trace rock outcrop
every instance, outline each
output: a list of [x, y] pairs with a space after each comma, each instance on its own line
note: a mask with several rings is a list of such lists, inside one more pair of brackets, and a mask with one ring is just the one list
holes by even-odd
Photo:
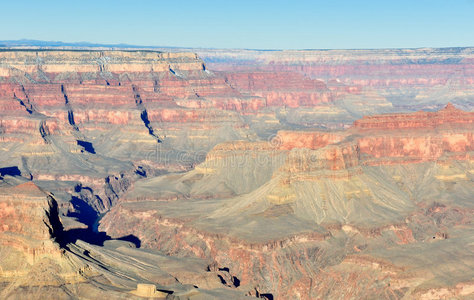
[[[427, 266], [438, 261], [444, 256], [426, 243], [439, 240], [437, 247], [450, 251], [471, 230], [472, 222], [468, 216], [473, 207], [469, 196], [472, 192], [473, 113], [461, 111], [449, 105], [438, 112], [374, 116], [355, 122], [353, 127], [343, 132], [311, 131], [281, 131], [270, 141], [263, 143], [234, 142], [218, 145], [207, 155], [206, 161], [188, 173], [163, 176], [142, 181], [129, 191], [122, 202], [102, 219], [100, 227], [114, 237], [130, 233], [138, 235], [144, 246], [174, 255], [212, 259], [235, 274], [243, 286], [254, 286], [259, 294], [270, 293], [275, 297], [310, 299], [323, 294], [338, 297], [348, 293], [354, 297], [368, 297], [367, 289], [384, 299], [391, 295], [417, 298], [428, 293], [438, 293], [436, 282], [443, 279]], [[460, 266], [470, 258], [469, 253], [461, 251], [455, 254], [457, 260], [448, 260], [440, 267], [455, 278], [447, 291], [454, 296], [463, 293], [456, 284], [471, 286], [472, 282], [463, 274], [447, 270], [455, 265]], [[409, 257], [422, 255], [415, 248], [432, 254], [431, 259], [415, 262]], [[460, 238], [450, 241], [448, 231]], [[375, 128], [363, 125], [372, 122], [380, 125]], [[392, 250], [381, 251], [387, 244], [391, 244]], [[363, 283], [355, 279], [361, 276], [367, 279]], [[445, 211], [434, 216], [433, 209]], [[397, 256], [398, 251], [404, 252], [401, 258]], [[422, 120], [428, 126], [420, 126]]]
[[[113, 299], [131, 298], [133, 294], [139, 297], [168, 298], [172, 293], [176, 298], [185, 297], [192, 300], [194, 296], [218, 299], [222, 297], [244, 298], [244, 293], [236, 291], [222, 284], [220, 278], [230, 278], [226, 271], [206, 270], [207, 261], [188, 259], [177, 261], [166, 257], [157, 253], [153, 254], [130, 248], [133, 244], [124, 240], [109, 240], [101, 247], [76, 240], [80, 229], [64, 230], [58, 204], [53, 195], [45, 192], [32, 182], [6, 175], [0, 182], [0, 215], [2, 223], [0, 229], [0, 297], [7, 299], [21, 299], [27, 297], [66, 299], [77, 297], [93, 298], [106, 296]], [[151, 261], [157, 263], [156, 267], [148, 265]], [[147, 282], [158, 282], [159, 292], [154, 284]], [[88, 232], [90, 237], [98, 233]], [[138, 288], [131, 291], [134, 285]], [[213, 292], [214, 288], [221, 290]], [[202, 288], [197, 288], [196, 283]]]
[[160, 296], [170, 299], [238, 299], [247, 297], [271, 299], [358, 298], [396, 299], [401, 298], [471, 297], [472, 293], [473, 169], [474, 137], [472, 48], [449, 49], [288, 51], [198, 50], [203, 59], [190, 52], [95, 50], [0, 50], [0, 298], [124, 298]]
[[[1, 188], [1, 207], [0, 214], [2, 221], [0, 242], [3, 247], [10, 247], [24, 254], [26, 261], [32, 264], [45, 257], [60, 258], [61, 254], [59, 247], [54, 245], [53, 241], [54, 237], [60, 236], [62, 232], [62, 227], [58, 218], [58, 204], [52, 196], [46, 194], [31, 182], [27, 182], [14, 186]], [[8, 271], [3, 267], [4, 272]], [[4, 263], [9, 260], [3, 260]]]
[[473, 121], [472, 113], [463, 111], [458, 109], [453, 105], [450, 102], [445, 108], [437, 112], [424, 112], [422, 111], [411, 114], [405, 114], [403, 115], [397, 114], [374, 116], [367, 116], [354, 122], [354, 127], [360, 129], [378, 129], [383, 130], [419, 128], [426, 129], [432, 129], [436, 127], [452, 127], [459, 128], [465, 125], [469, 128]]
[[[332, 117], [343, 123], [357, 119], [364, 115], [394, 111], [441, 108], [449, 102], [453, 102], [465, 109], [472, 110], [474, 71], [473, 65], [474, 53], [473, 48], [422, 48], [418, 49], [350, 50], [297, 50], [275, 51], [241, 50], [219, 50], [195, 49], [207, 64], [208, 68], [226, 73], [230, 84], [243, 91], [254, 93], [266, 83], [270, 86], [277, 86], [268, 83], [272, 77], [279, 77], [272, 74], [286, 74], [287, 80], [281, 80], [281, 86], [303, 87], [299, 92], [299, 96], [293, 95], [291, 102], [290, 95], [281, 94], [275, 101], [286, 101], [288, 105], [310, 103], [303, 94], [311, 84], [309, 78], [319, 83], [322, 88], [324, 83], [332, 93], [324, 93], [316, 98], [312, 98], [312, 104], [323, 103], [327, 100], [342, 100], [336, 106], [348, 111], [350, 115], [340, 116], [333, 110]], [[315, 110], [304, 118], [316, 123], [324, 117]], [[252, 74], [257, 74], [260, 83], [252, 84]], [[281, 92], [281, 88], [270, 91], [273, 95]], [[303, 75], [305, 80], [291, 80]]]

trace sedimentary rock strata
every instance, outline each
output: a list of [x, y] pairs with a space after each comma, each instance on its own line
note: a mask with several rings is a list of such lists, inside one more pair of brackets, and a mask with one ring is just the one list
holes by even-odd
[[102, 298], [165, 297], [169, 299], [217, 299], [230, 298], [303, 299], [414, 298], [471, 297], [473, 289], [473, 191], [474, 116], [472, 110], [472, 48], [451, 49], [291, 51], [199, 50], [199, 55], [189, 52], [82, 50], [1, 50], [0, 54], [0, 298], [23, 298], [33, 295], [43, 298]]

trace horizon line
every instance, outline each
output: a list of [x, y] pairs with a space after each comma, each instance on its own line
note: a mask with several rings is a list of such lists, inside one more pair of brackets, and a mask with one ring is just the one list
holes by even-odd
[[[22, 47], [36, 47], [45, 50], [65, 47], [74, 48], [78, 50], [82, 49], [87, 50], [94, 50], [86, 48], [95, 48], [124, 49], [131, 48], [137, 51], [144, 50], [157, 49], [187, 49], [191, 50], [195, 49], [210, 50], [234, 50], [257, 51], [321, 51], [344, 50], [409, 50], [432, 49], [463, 49], [474, 48], [474, 46], [446, 46], [438, 47], [434, 46], [412, 47], [378, 47], [371, 48], [367, 47], [355, 48], [266, 48], [228, 48], [210, 47], [170, 46], [163, 46], [141, 45], [122, 43], [100, 43], [84, 41], [74, 42], [52, 41], [29, 39], [23, 38], [16, 40], [0, 40], [0, 49], [22, 50]], [[46, 45], [40, 45], [36, 43], [43, 43]], [[58, 44], [56, 45], [47, 45], [49, 44]], [[24, 50], [28, 50], [28, 48], [24, 48]], [[61, 49], [65, 51], [69, 49]], [[10, 43], [13, 45], [8, 45]]]

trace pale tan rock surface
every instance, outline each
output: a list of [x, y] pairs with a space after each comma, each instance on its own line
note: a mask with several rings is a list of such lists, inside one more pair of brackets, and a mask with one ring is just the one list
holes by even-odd
[[0, 299], [40, 298], [45, 299], [142, 299], [146, 295], [163, 296], [168, 299], [237, 299], [249, 297], [271, 299], [368, 299], [471, 298], [473, 290], [473, 113], [473, 48], [299, 51], [197, 50], [201, 56], [189, 52], [61, 50], [0, 51]]

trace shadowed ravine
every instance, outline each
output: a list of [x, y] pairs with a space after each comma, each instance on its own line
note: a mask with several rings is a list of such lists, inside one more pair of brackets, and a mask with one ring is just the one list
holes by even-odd
[[474, 201], [474, 111], [474, 48], [417, 49], [260, 51], [256, 50], [177, 49], [128, 51], [124, 50], [0, 49], [0, 60], [0, 299], [130, 299], [141, 298], [174, 299], [471, 299], [474, 291]]

